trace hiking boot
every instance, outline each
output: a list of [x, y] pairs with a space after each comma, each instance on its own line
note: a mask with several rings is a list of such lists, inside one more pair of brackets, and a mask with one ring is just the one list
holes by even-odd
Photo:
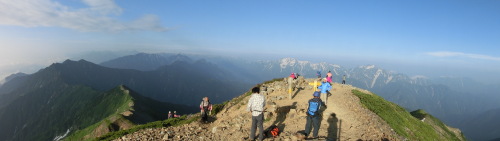
[[309, 138], [304, 139], [306, 140], [309, 140], [318, 141], [318, 137], [313, 137]]
[[255, 139], [250, 139], [250, 137], [244, 137], [243, 140], [246, 141], [255, 141]]

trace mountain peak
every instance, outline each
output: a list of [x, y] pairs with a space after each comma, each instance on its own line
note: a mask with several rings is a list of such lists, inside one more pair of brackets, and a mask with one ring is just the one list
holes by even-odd
[[81, 63], [89, 63], [94, 64], [91, 62], [87, 61], [83, 59], [81, 59], [77, 61], [71, 60], [72, 59], [68, 59], [66, 60], [61, 64], [66, 64]]
[[367, 70], [376, 68], [376, 66], [374, 65], [368, 65], [364, 66], [360, 66], [360, 68], [367, 69]]
[[294, 58], [282, 58], [280, 61], [280, 67], [282, 68], [286, 68], [286, 66], [294, 66], [298, 61]]

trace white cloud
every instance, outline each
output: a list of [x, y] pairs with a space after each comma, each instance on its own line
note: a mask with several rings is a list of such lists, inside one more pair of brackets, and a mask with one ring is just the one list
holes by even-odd
[[441, 52], [431, 52], [425, 53], [428, 55], [438, 57], [462, 57], [474, 59], [490, 60], [495, 61], [500, 61], [500, 57], [495, 57], [486, 55], [478, 54], [473, 54], [458, 52], [451, 52], [443, 51]]
[[154, 15], [146, 15], [133, 21], [129, 22], [120, 21], [113, 17], [121, 15], [123, 11], [121, 7], [117, 6], [113, 0], [81, 0], [89, 7], [81, 8], [73, 8], [51, 0], [0, 0], [0, 25], [9, 25], [29, 27], [38, 27], [42, 26], [49, 27], [62, 27], [87, 32], [103, 32], [110, 31], [114, 32], [143, 30], [160, 31], [165, 31], [168, 29], [162, 26], [158, 17]]

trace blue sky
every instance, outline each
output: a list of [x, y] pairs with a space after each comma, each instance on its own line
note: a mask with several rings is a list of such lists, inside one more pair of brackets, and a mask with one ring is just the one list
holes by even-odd
[[431, 75], [466, 75], [472, 73], [489, 73], [500, 72], [500, 1], [493, 0], [471, 1], [443, 1], [439, 0], [409, 1], [384, 0], [336, 1], [320, 0], [316, 1], [282, 0], [265, 1], [223, 0], [208, 1], [204, 0], [167, 0], [145, 1], [117, 0], [0, 0], [0, 65], [1, 75], [19, 71], [32, 72], [41, 67], [86, 53], [98, 51], [125, 52], [129, 51], [150, 52], [205, 53], [218, 55], [263, 58], [295, 57], [302, 60], [323, 61], [347, 66], [373, 64], [404, 73]]

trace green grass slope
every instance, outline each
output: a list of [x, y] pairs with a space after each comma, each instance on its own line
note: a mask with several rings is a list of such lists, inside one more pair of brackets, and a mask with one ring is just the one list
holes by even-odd
[[[133, 98], [129, 94], [125, 93], [122, 85], [106, 93], [102, 94], [102, 96], [95, 102], [93, 106], [88, 109], [90, 115], [81, 116], [82, 119], [76, 119], [79, 120], [84, 120], [88, 117], [94, 117], [98, 114], [102, 117], [100, 121], [91, 125], [83, 126], [81, 127], [87, 127], [77, 131], [73, 133], [68, 137], [64, 138], [64, 140], [77, 140], [92, 139], [100, 134], [95, 132], [95, 129], [103, 125], [109, 129], [113, 129], [112, 126], [113, 122], [124, 119], [124, 117], [120, 114], [133, 109], [129, 104], [133, 104]], [[129, 120], [124, 120], [128, 123], [132, 124]]]
[[[352, 90], [352, 93], [359, 97], [362, 104], [367, 108], [375, 113], [388, 123], [396, 132], [398, 134], [410, 140], [465, 140], [464, 136], [458, 131], [453, 132], [443, 123], [439, 119], [435, 118], [431, 115], [422, 110], [418, 110], [410, 113], [403, 108], [382, 98], [382, 97], [372, 94], [367, 94], [362, 92], [358, 90]], [[426, 119], [424, 121], [420, 120], [424, 118]]]
[[[2, 126], [2, 140], [53, 140], [55, 136], [59, 136], [70, 130], [80, 129], [91, 125], [97, 122], [115, 112], [117, 107], [121, 106], [118, 101], [113, 101], [115, 96], [96, 91], [88, 87], [80, 86], [61, 85], [53, 86], [46, 85], [45, 87], [29, 93], [14, 101], [9, 106], [2, 109], [0, 125]], [[115, 106], [107, 106], [107, 104]]]
[[[137, 124], [151, 123], [154, 121], [162, 120], [167, 118], [167, 113], [169, 109], [174, 109], [182, 113], [191, 112], [195, 112], [198, 108], [159, 102], [142, 96], [125, 86], [122, 85], [116, 88], [115, 88], [104, 94], [103, 98], [90, 110], [96, 113], [107, 113], [106, 117], [94, 124], [71, 134], [63, 140], [93, 140], [99, 137], [101, 137], [111, 132], [126, 130], [131, 128]], [[112, 111], [104, 111], [101, 109], [109, 109]]]

